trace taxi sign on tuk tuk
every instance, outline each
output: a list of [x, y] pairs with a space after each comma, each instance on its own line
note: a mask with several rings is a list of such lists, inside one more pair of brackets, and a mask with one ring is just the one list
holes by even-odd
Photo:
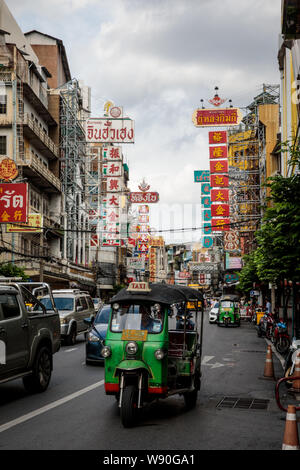
[[142, 292], [151, 292], [151, 290], [149, 286], [149, 283], [145, 282], [131, 282], [128, 287], [127, 290], [127, 291], [132, 292], [137, 292], [135, 293]]

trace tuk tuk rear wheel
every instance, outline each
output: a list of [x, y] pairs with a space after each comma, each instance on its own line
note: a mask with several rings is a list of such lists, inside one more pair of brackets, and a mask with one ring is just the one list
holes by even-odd
[[138, 391], [136, 385], [129, 385], [124, 388], [123, 393], [121, 406], [120, 413], [122, 423], [124, 427], [131, 427], [135, 425], [137, 418], [138, 410], [137, 405], [138, 407]]
[[196, 405], [198, 394], [198, 390], [196, 389], [192, 390], [194, 391], [184, 393], [184, 395], [185, 405], [188, 410], [194, 408]]

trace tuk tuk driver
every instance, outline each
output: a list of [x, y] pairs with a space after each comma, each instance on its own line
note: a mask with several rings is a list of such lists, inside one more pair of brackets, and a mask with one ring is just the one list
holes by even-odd
[[140, 310], [141, 316], [141, 330], [146, 330], [151, 333], [156, 332], [160, 332], [161, 330], [162, 325], [161, 314], [160, 309], [155, 311], [155, 318], [152, 317], [144, 306], [142, 306]]

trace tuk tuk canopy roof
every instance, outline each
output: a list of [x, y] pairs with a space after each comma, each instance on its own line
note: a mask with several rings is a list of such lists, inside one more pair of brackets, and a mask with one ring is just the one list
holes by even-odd
[[220, 301], [226, 300], [235, 301], [239, 301], [240, 297], [239, 295], [231, 294], [226, 294], [222, 296], [219, 301], [222, 302]]
[[157, 302], [158, 303], [170, 305], [174, 303], [184, 302], [191, 301], [203, 301], [203, 295], [195, 289], [183, 286], [163, 284], [164, 283], [150, 283], [149, 286], [151, 290], [150, 292], [140, 292], [142, 293], [127, 291], [127, 287], [121, 290], [111, 299], [110, 303], [141, 301]]

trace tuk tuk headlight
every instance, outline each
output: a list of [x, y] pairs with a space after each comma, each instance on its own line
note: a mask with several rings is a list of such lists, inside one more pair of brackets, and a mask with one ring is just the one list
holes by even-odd
[[166, 352], [162, 349], [157, 349], [154, 354], [157, 360], [162, 360], [165, 356]]
[[138, 346], [136, 342], [132, 341], [133, 342], [128, 342], [126, 345], [126, 353], [129, 355], [134, 355], [136, 354], [138, 350]]
[[111, 356], [111, 348], [108, 346], [104, 346], [102, 349], [101, 353], [104, 358], [107, 358]]
[[113, 309], [115, 310], [119, 310], [119, 306], [120, 307], [118, 303], [114, 303], [113, 305]]

